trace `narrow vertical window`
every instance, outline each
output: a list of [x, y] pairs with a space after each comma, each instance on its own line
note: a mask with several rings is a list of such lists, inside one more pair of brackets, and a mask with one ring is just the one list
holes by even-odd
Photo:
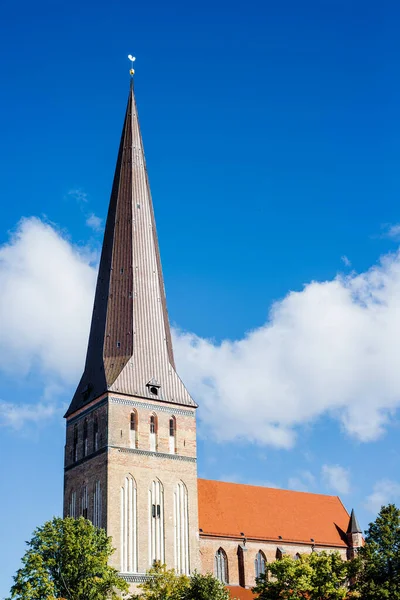
[[228, 565], [227, 556], [225, 552], [221, 547], [215, 554], [215, 572], [216, 578], [220, 581], [225, 584], [229, 584], [228, 569]]
[[81, 506], [81, 514], [86, 520], [88, 517], [88, 490], [87, 485], [84, 485], [82, 489]]
[[176, 452], [176, 421], [175, 417], [171, 417], [169, 421], [169, 450], [170, 454], [175, 454]]
[[138, 429], [138, 422], [137, 415], [136, 411], [133, 411], [130, 416], [130, 444], [132, 448], [137, 448], [137, 443], [138, 435], [137, 437]]
[[68, 513], [70, 517], [75, 518], [76, 518], [77, 515], [76, 510], [76, 493], [77, 492], [73, 491], [71, 493], [69, 505], [69, 509]]
[[256, 555], [255, 562], [255, 574], [256, 580], [261, 575], [265, 573], [266, 558], [264, 553], [260, 550]]
[[99, 448], [99, 433], [98, 420], [97, 416], [94, 417], [93, 428], [93, 447], [94, 451], [97, 451]]
[[94, 486], [93, 503], [93, 524], [95, 527], [102, 528], [102, 506], [101, 489], [101, 485], [100, 481], [96, 481]]
[[150, 417], [150, 450], [154, 452], [158, 451], [157, 450], [157, 419], [156, 415], [152, 414]]
[[242, 545], [239, 545], [237, 550], [238, 564], [239, 586], [244, 587], [245, 587], [245, 571], [244, 554], [244, 550]]
[[189, 530], [188, 507], [188, 494], [186, 486], [183, 482], [179, 482], [176, 487], [174, 494], [174, 519], [175, 541], [174, 556], [175, 554], [175, 573], [190, 575], [189, 550]]
[[128, 475], [124, 480], [123, 486], [121, 488], [121, 516], [120, 547], [121, 573], [137, 573], [137, 492], [136, 483], [132, 475]]
[[88, 453], [88, 423], [86, 418], [85, 417], [83, 428], [83, 456], [86, 457]]
[[73, 436], [73, 461], [75, 462], [77, 461], [77, 457], [78, 439], [78, 425], [76, 424], [74, 425]]
[[150, 566], [156, 561], [163, 563], [165, 562], [164, 534], [164, 497], [163, 486], [159, 480], [153, 481], [149, 490], [149, 564]]

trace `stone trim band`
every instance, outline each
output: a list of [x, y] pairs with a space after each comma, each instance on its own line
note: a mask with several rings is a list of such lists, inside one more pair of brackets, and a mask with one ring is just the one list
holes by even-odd
[[196, 458], [187, 456], [150, 451], [132, 448], [128, 448], [116, 446], [108, 446], [111, 448], [117, 449], [118, 452], [127, 453], [132, 453], [144, 456], [149, 456], [159, 458], [164, 458], [168, 459], [184, 461], [196, 463], [197, 459]]
[[142, 402], [114, 397], [110, 397], [110, 401], [113, 403], [128, 405], [133, 406], [139, 408], [145, 408], [151, 410], [161, 411], [166, 412], [172, 414], [176, 414], [184, 416], [190, 416], [195, 417], [195, 413], [194, 411], [179, 409], [175, 408], [175, 406], [168, 407], [160, 406], [159, 405]]

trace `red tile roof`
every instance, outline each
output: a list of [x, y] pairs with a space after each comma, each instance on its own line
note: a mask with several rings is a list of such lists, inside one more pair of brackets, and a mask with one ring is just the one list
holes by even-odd
[[203, 530], [201, 534], [205, 534], [226, 537], [240, 537], [242, 531], [247, 538], [277, 541], [277, 546], [286, 541], [310, 543], [312, 537], [317, 545], [347, 547], [343, 537], [348, 527], [350, 516], [337, 496], [331, 496], [301, 492], [199, 479], [198, 483], [199, 505], [199, 528]]
[[251, 589], [246, 589], [242, 587], [238, 586], [226, 586], [229, 591], [232, 599], [243, 600], [253, 600], [256, 598], [255, 597], [252, 592]]

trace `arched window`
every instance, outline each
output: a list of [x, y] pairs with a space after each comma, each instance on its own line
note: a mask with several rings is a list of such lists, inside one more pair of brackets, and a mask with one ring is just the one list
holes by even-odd
[[219, 548], [215, 555], [215, 575], [218, 580], [225, 584], [229, 584], [228, 569], [228, 563], [227, 556], [225, 552], [222, 548]]
[[157, 416], [153, 413], [150, 417], [150, 450], [154, 452], [158, 451], [157, 450], [157, 428], [158, 430]]
[[86, 418], [85, 417], [83, 428], [83, 456], [86, 457], [88, 453], [88, 422]]
[[93, 447], [94, 451], [97, 451], [99, 448], [99, 435], [98, 420], [97, 416], [94, 417], [93, 428]]
[[189, 560], [189, 534], [188, 511], [188, 494], [186, 486], [182, 481], [179, 481], [175, 489], [174, 496], [174, 519], [175, 541], [175, 569], [176, 573], [190, 575]]
[[157, 479], [152, 482], [149, 491], [149, 517], [150, 521], [149, 532], [150, 536], [149, 551], [149, 566], [153, 565], [156, 560], [163, 564], [165, 561], [164, 536], [164, 493], [162, 483]]
[[130, 417], [130, 444], [132, 448], [137, 448], [138, 430], [138, 420], [136, 411], [132, 411]]
[[121, 489], [121, 536], [120, 543], [121, 573], [137, 573], [137, 495], [136, 482], [130, 473], [124, 480]]
[[242, 545], [239, 545], [237, 550], [238, 564], [239, 586], [244, 587], [245, 587], [245, 572], [244, 553], [244, 549]]
[[255, 574], [256, 580], [260, 575], [265, 573], [266, 558], [264, 553], [260, 550], [256, 555], [255, 562]]
[[78, 439], [78, 425], [76, 424], [74, 425], [73, 436], [73, 461], [75, 462], [77, 461], [77, 457]]
[[299, 553], [296, 553], [294, 556], [294, 560], [300, 560], [301, 556]]
[[169, 421], [169, 450], [170, 454], [175, 454], [176, 452], [176, 420], [174, 416], [172, 416]]

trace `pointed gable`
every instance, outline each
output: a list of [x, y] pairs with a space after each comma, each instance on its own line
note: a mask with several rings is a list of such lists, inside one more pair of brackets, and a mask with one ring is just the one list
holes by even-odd
[[[66, 416], [108, 391], [191, 406], [196, 406], [177, 374], [175, 368], [157, 234], [134, 92], [132, 84], [130, 89], [107, 218], [99, 270], [86, 360], [84, 372]], [[157, 381], [157, 386], [149, 386], [148, 381]]]
[[346, 532], [349, 521], [349, 515], [338, 497], [286, 490], [198, 479], [199, 512], [199, 526], [202, 536], [241, 537], [242, 532], [246, 538], [272, 541], [276, 541], [277, 545], [287, 542], [296, 542], [310, 544], [323, 545], [337, 547], [346, 547]]

